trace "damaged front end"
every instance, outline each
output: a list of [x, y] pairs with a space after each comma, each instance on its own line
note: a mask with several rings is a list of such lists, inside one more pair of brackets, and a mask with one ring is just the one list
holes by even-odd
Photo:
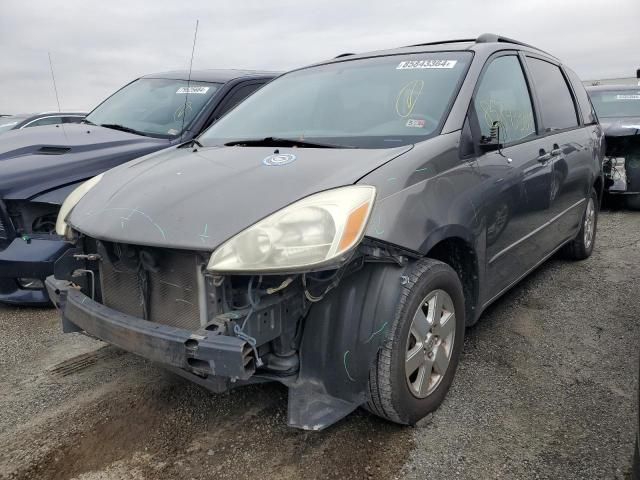
[[393, 318], [407, 259], [404, 254], [384, 245], [363, 241], [339, 265], [294, 273], [250, 274], [226, 274], [207, 270], [209, 258], [205, 253], [113, 243], [81, 236], [56, 264], [54, 275], [46, 281], [52, 300], [61, 311], [64, 332], [84, 331], [112, 344], [156, 362], [216, 392], [221, 392], [237, 386], [266, 381], [278, 381], [289, 387], [288, 424], [302, 429], [319, 430], [337, 421], [365, 402], [370, 368]]
[[603, 166], [605, 177], [605, 187], [610, 194], [622, 194], [627, 195], [640, 194], [640, 134], [620, 136], [607, 135], [606, 139], [607, 148], [606, 151], [606, 159]]
[[70, 246], [55, 233], [55, 224], [60, 204], [25, 200], [0, 200], [0, 302], [16, 304], [45, 305], [50, 304], [44, 285], [44, 279], [53, 273], [54, 261]]

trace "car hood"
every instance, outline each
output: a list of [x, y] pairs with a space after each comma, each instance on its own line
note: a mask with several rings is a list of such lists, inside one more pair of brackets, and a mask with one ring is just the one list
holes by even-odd
[[6, 132], [0, 138], [0, 198], [17, 199], [28, 199], [36, 195], [70, 184], [84, 180], [115, 166], [151, 152], [170, 146], [169, 140], [146, 137], [101, 127], [82, 124], [70, 124], [62, 126], [48, 126], [34, 127]]
[[278, 148], [279, 153], [296, 157], [289, 164], [269, 165], [264, 160], [274, 153], [274, 147], [212, 147], [196, 149], [177, 149], [157, 153], [121, 166], [106, 173], [102, 179], [77, 205], [67, 219], [74, 228], [94, 238], [122, 243], [183, 249], [211, 251], [227, 239], [268, 215], [304, 197], [322, 190], [352, 184], [368, 173], [412, 148], [406, 146], [388, 149], [342, 149]]
[[614, 137], [627, 136], [640, 135], [640, 117], [628, 117], [612, 118], [608, 117], [606, 118], [600, 119], [600, 123], [604, 131], [605, 136]]

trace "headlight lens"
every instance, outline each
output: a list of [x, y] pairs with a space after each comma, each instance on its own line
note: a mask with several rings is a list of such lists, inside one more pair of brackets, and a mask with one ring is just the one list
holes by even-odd
[[211, 257], [207, 267], [209, 271], [230, 273], [235, 272], [274, 272], [289, 271], [323, 265], [337, 259], [349, 251], [361, 241], [375, 198], [375, 188], [371, 186], [350, 186], [330, 190], [309, 196], [269, 216], [230, 239], [218, 248]]
[[61, 236], [66, 236], [69, 228], [65, 220], [70, 212], [85, 194], [97, 184], [102, 179], [103, 173], [86, 181], [80, 185], [69, 194], [63, 203], [57, 217], [56, 226], [56, 233]]

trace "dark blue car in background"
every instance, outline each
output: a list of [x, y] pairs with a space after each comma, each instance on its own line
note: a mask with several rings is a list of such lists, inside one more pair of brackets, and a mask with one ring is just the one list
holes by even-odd
[[40, 113], [5, 115], [0, 115], [0, 134], [13, 130], [18, 130], [26, 128], [49, 125], [56, 125], [72, 123], [81, 123], [87, 112], [42, 112]]
[[0, 302], [15, 304], [48, 305], [49, 299], [43, 284], [44, 277], [53, 274], [53, 264], [69, 246], [54, 232], [57, 214], [66, 196], [82, 182], [111, 168], [144, 155], [190, 141], [226, 112], [274, 77], [274, 73], [233, 70], [203, 70], [193, 72], [177, 71], [144, 76], [123, 87], [98, 106], [79, 124], [59, 124], [5, 132], [0, 139]]

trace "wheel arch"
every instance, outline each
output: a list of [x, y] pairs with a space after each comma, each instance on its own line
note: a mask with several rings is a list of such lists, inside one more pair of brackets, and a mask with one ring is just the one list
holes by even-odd
[[601, 206], [603, 197], [604, 189], [604, 179], [602, 175], [598, 175], [600, 176], [597, 176], [593, 183], [593, 187], [595, 190], [598, 198], [598, 202], [599, 206]]
[[425, 254], [426, 257], [441, 261], [447, 264], [455, 270], [458, 275], [463, 286], [465, 298], [465, 314], [467, 326], [474, 324], [478, 316], [477, 312], [478, 308], [479, 294], [479, 262], [476, 250], [468, 235], [461, 236], [454, 233], [460, 233], [459, 229], [449, 229], [450, 235], [440, 238], [434, 243], [430, 247]]

